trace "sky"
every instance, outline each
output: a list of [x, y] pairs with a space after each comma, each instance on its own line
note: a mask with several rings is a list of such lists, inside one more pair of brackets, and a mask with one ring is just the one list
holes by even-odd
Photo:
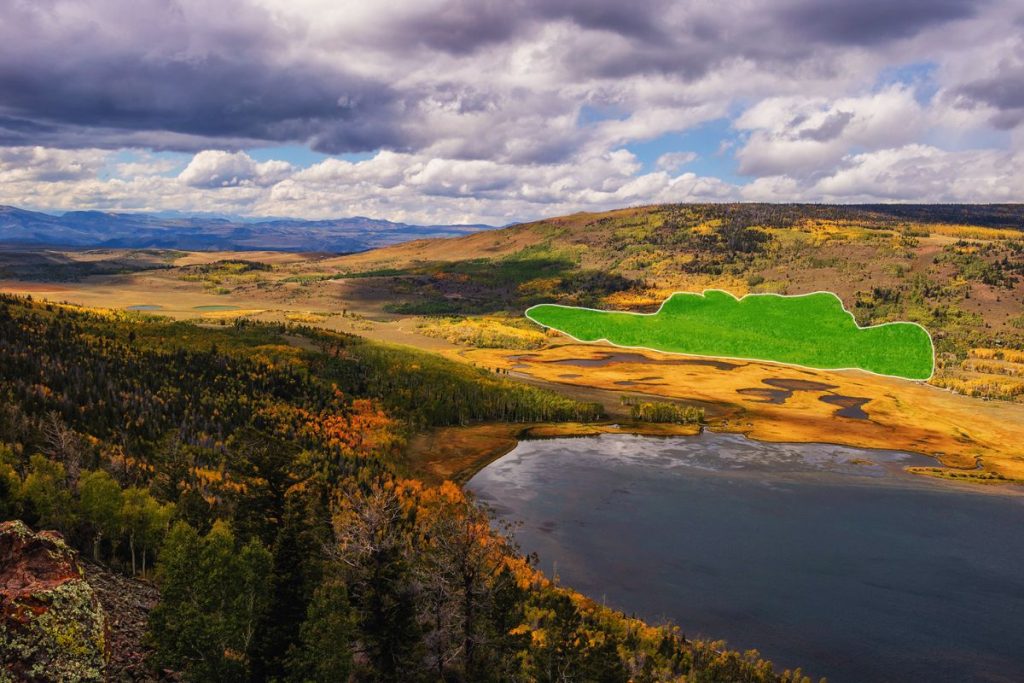
[[178, 211], [317, 218], [360, 215], [406, 222], [503, 224], [562, 214], [652, 203], [712, 201], [831, 202], [1024, 202], [1024, 4], [1018, 0], [437, 0], [0, 0], [0, 203], [40, 210]]

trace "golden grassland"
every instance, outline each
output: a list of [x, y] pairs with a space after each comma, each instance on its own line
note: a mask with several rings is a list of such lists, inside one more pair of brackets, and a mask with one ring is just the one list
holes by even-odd
[[[331, 329], [358, 333], [380, 340], [432, 350], [481, 367], [497, 369], [554, 384], [571, 393], [588, 386], [611, 392], [641, 393], [669, 399], [687, 399], [718, 405], [721, 410], [709, 412], [711, 428], [745, 433], [753, 438], [772, 441], [831, 442], [863, 447], [907, 450], [937, 457], [945, 466], [973, 469], [979, 457], [982, 471], [1015, 480], [1024, 480], [1024, 404], [982, 400], [923, 384], [876, 377], [863, 373], [813, 371], [769, 364], [747, 363], [729, 372], [702, 365], [650, 365], [646, 363], [626, 363], [580, 369], [548, 362], [573, 358], [592, 358], [612, 349], [593, 345], [555, 344], [530, 351], [467, 347], [421, 334], [422, 318], [372, 319], [373, 310], [357, 313], [359, 302], [321, 300], [322, 308], [311, 310], [310, 301], [301, 297], [293, 302], [270, 299], [259, 309], [250, 295], [213, 296], [163, 271], [126, 276], [123, 283], [109, 280], [63, 283], [51, 287], [43, 283], [4, 283], [2, 290], [100, 308], [120, 309], [141, 303], [162, 306], [155, 314], [220, 323], [241, 315], [267, 321], [298, 320]], [[503, 453], [514, 444], [515, 434], [496, 435], [502, 428], [454, 430], [435, 443], [439, 455], [430, 462], [417, 462], [413, 468], [434, 477], [454, 476]], [[736, 390], [765, 387], [763, 379], [795, 377], [837, 385], [836, 394], [871, 399], [864, 407], [871, 419], [859, 420], [835, 417], [836, 406], [823, 403], [815, 392], [795, 392], [784, 404], [774, 405]], [[956, 380], [1018, 382], [1018, 352], [981, 348], [973, 350], [968, 362], [999, 362], [1000, 368], [974, 364], [978, 377]], [[234, 305], [240, 308], [228, 311], [198, 311], [197, 306]], [[622, 384], [654, 375], [661, 379], [628, 387]], [[643, 355], [662, 361], [666, 356], [643, 351]], [[346, 315], [338, 315], [338, 308], [351, 305]], [[953, 382], [939, 374], [935, 383]], [[535, 359], [516, 358], [526, 353], [533, 354]], [[414, 445], [413, 453], [430, 451]]]
[[527, 350], [541, 348], [547, 344], [548, 338], [538, 327], [529, 323], [514, 325], [504, 320], [485, 318], [473, 318], [459, 317], [453, 318], [427, 319], [417, 324], [418, 331], [426, 336], [440, 338], [456, 344], [485, 348], [501, 348]]
[[410, 440], [407, 450], [406, 461], [410, 474], [429, 484], [437, 484], [449, 479], [461, 484], [466, 482], [480, 469], [512, 450], [517, 443], [524, 426], [504, 423], [498, 423], [464, 427], [450, 427], [433, 429], [416, 435]]
[[[624, 382], [635, 382], [625, 390], [668, 399], [693, 399], [729, 407], [726, 412], [708, 417], [709, 426], [716, 430], [742, 433], [759, 440], [782, 442], [826, 442], [859, 447], [911, 451], [935, 457], [945, 466], [955, 468], [976, 468], [1014, 480], [1024, 480], [1024, 405], [1001, 401], [980, 401], [921, 383], [881, 377], [857, 371], [825, 372], [765, 363], [738, 362], [729, 370], [702, 364], [673, 365], [683, 357], [651, 352], [629, 352], [645, 358], [580, 368], [557, 361], [598, 360], [623, 350], [601, 344], [563, 344], [527, 354], [493, 349], [464, 350], [454, 354], [479, 365], [528, 375], [561, 384], [570, 390], [577, 385], [624, 391]], [[738, 390], [774, 388], [763, 380], [815, 381], [835, 387], [827, 390], [796, 390], [781, 404], [767, 403], [763, 394]], [[856, 419], [836, 416], [839, 407], [819, 399], [829, 394], [867, 399], [863, 407], [869, 419]]]

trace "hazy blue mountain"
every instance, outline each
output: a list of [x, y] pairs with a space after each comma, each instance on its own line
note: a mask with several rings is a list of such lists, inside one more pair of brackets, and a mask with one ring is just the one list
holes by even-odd
[[357, 251], [420, 238], [457, 236], [489, 228], [485, 225], [414, 225], [361, 217], [320, 220], [306, 220], [279, 218], [254, 221], [250, 219], [183, 215], [159, 215], [143, 213], [111, 213], [96, 211], [74, 211], [55, 215], [0, 205], [0, 244], [35, 245], [87, 248], [168, 248], [190, 250], [263, 250], [346, 252]]

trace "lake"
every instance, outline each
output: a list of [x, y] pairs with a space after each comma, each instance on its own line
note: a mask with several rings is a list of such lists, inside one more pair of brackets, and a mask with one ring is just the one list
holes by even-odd
[[734, 649], [758, 648], [780, 670], [800, 666], [812, 677], [827, 676], [831, 683], [878, 681], [1024, 681], [1024, 496], [1017, 491], [967, 488], [904, 473], [903, 466], [935, 462], [919, 455], [817, 444], [772, 444], [707, 432], [695, 437], [659, 438], [619, 435], [527, 441], [477, 474], [466, 486], [503, 519], [523, 522], [515, 535], [525, 552], [537, 552], [542, 570], [595, 599], [653, 621], [671, 619], [690, 637], [725, 638]]

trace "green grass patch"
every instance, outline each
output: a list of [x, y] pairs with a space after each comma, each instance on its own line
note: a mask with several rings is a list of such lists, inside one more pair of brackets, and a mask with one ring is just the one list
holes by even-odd
[[552, 328], [585, 342], [607, 341], [616, 345], [687, 354], [780, 362], [821, 369], [857, 368], [880, 374], [919, 380], [927, 379], [933, 374], [934, 354], [931, 338], [924, 328], [916, 324], [901, 322], [861, 328], [836, 295], [824, 292], [795, 296], [749, 295], [739, 299], [724, 291], [707, 289], [703, 294], [677, 293], [668, 298], [656, 314], [604, 311], [542, 303], [527, 310], [526, 316], [541, 325]]

